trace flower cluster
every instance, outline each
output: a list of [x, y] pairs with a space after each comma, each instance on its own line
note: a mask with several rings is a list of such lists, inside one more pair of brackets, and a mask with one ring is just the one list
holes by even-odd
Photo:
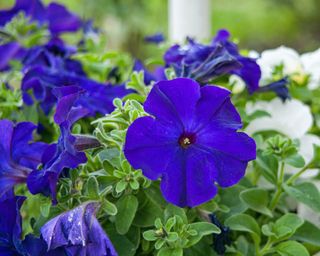
[[[241, 51], [227, 30], [220, 30], [208, 45], [187, 37], [185, 44], [170, 45], [160, 33], [144, 37], [144, 43], [154, 43], [162, 55], [151, 63], [136, 59], [125, 53], [105, 51], [104, 35], [101, 29], [95, 28], [92, 21], [83, 20], [60, 4], [52, 3], [45, 5], [39, 0], [17, 0], [12, 9], [0, 10], [0, 255], [45, 256], [86, 255], [90, 256], [177, 255], [307, 255], [319, 251], [320, 213], [319, 171], [320, 167], [320, 59], [319, 50], [301, 55], [292, 49], [282, 47], [258, 53], [253, 51]], [[71, 44], [63, 34], [77, 31], [76, 44]]]

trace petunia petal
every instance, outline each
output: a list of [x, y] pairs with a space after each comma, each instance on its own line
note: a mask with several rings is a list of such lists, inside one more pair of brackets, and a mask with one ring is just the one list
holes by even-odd
[[145, 110], [149, 113], [153, 115], [158, 119], [171, 125], [180, 127], [180, 129], [188, 129], [192, 124], [190, 118], [189, 119], [190, 114], [194, 113], [196, 104], [200, 96], [200, 89], [198, 84], [194, 81], [190, 79], [183, 78], [179, 78], [174, 80], [168, 81], [161, 81], [154, 85], [153, 89], [150, 93], [144, 105]]
[[153, 180], [157, 179], [164, 170], [165, 170], [166, 166], [177, 149], [179, 136], [179, 131], [170, 128], [153, 119], [152, 117], [142, 117], [138, 119], [128, 128], [124, 151], [126, 157], [132, 166], [137, 169], [142, 169], [145, 176]]
[[236, 132], [229, 130], [219, 131], [214, 131], [203, 133], [197, 137], [196, 145], [207, 150], [208, 152], [212, 152], [212, 154], [216, 154], [216, 150], [220, 152], [218, 154], [222, 153], [233, 158], [243, 161], [248, 161], [256, 159], [256, 146], [254, 140], [244, 133], [240, 132]]
[[186, 151], [181, 149], [175, 156], [173, 159], [168, 165], [165, 172], [162, 177], [161, 185], [161, 189], [166, 200], [180, 207], [187, 207], [185, 206], [193, 207], [209, 200], [217, 193], [217, 189], [214, 183], [218, 173], [216, 171], [213, 159], [210, 155], [195, 148]]

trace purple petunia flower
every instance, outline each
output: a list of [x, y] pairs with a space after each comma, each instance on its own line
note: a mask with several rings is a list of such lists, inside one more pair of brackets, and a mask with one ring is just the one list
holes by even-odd
[[259, 87], [259, 83], [261, 76], [261, 70], [255, 59], [247, 57], [240, 55], [237, 45], [230, 41], [229, 42], [230, 34], [227, 30], [219, 30], [216, 36], [213, 38], [212, 43], [214, 45], [223, 45], [228, 51], [232, 55], [237, 59], [242, 66], [240, 69], [231, 70], [231, 74], [235, 74], [243, 79], [247, 85], [249, 93], [255, 92]]
[[82, 22], [79, 17], [75, 15], [70, 12], [62, 5], [56, 3], [52, 3], [47, 7], [44, 6], [40, 0], [16, 0], [16, 4], [12, 9], [8, 10], [0, 11], [0, 26], [4, 26], [5, 24], [9, 22], [20, 12], [22, 12], [33, 21], [37, 22], [41, 25], [47, 24], [51, 33], [54, 34], [58, 34], [64, 32], [70, 32], [78, 30], [82, 26]]
[[165, 41], [165, 38], [163, 34], [161, 33], [158, 33], [144, 37], [144, 41], [150, 43], [159, 44]]
[[161, 81], [154, 85], [144, 105], [144, 110], [152, 116], [143, 117], [136, 119], [128, 129], [124, 149], [125, 155], [131, 165], [136, 169], [142, 169], [143, 174], [151, 180], [155, 180], [161, 177], [161, 190], [167, 201], [181, 207], [189, 206], [194, 207], [209, 200], [215, 196], [217, 192], [216, 184], [225, 187], [234, 185], [244, 176], [248, 161], [256, 158], [255, 142], [244, 133], [236, 131], [242, 127], [241, 118], [230, 100], [230, 91], [214, 86], [205, 86], [201, 88], [199, 84], [190, 79], [179, 78], [169, 81]]
[[37, 127], [33, 123], [27, 122], [22, 122], [15, 125], [14, 123], [8, 120], [0, 120], [0, 192], [0, 196], [11, 190], [16, 184], [25, 183], [29, 174], [40, 164], [43, 154], [48, 147], [47, 144], [40, 142], [32, 142], [32, 133]]
[[45, 113], [48, 114], [56, 103], [57, 99], [53, 93], [53, 89], [58, 88], [72, 86], [80, 87], [83, 91], [82, 97], [77, 101], [76, 105], [85, 107], [94, 115], [98, 113], [103, 114], [111, 112], [114, 108], [112, 102], [115, 97], [122, 97], [132, 91], [126, 89], [123, 85], [102, 84], [95, 81], [79, 75], [67, 72], [50, 69], [38, 66], [29, 70], [23, 79], [22, 84], [23, 98], [25, 103], [29, 105], [34, 103], [32, 98], [28, 92], [29, 90], [33, 91], [34, 97], [39, 103]]
[[20, 59], [26, 54], [26, 51], [19, 43], [15, 42], [12, 42], [1, 45], [0, 46], [0, 71], [5, 71], [9, 69], [9, 62], [13, 60]]
[[20, 237], [22, 228], [21, 227], [21, 222], [20, 209], [25, 199], [25, 197], [18, 196], [14, 196], [13, 192], [12, 190], [1, 196], [0, 201], [0, 207], [1, 211], [0, 218], [0, 255], [19, 255], [18, 252], [22, 250], [21, 245]]
[[150, 85], [153, 81], [154, 82], [162, 80], [166, 80], [165, 72], [163, 67], [159, 66], [153, 71], [155, 72], [151, 72], [148, 70], [146, 68], [140, 60], [136, 59], [133, 66], [133, 71], [137, 71], [138, 72], [143, 71], [144, 73], [144, 82], [146, 85]]
[[50, 68], [51, 70], [62, 71], [80, 75], [85, 77], [85, 74], [82, 68], [81, 63], [75, 60], [71, 59], [72, 55], [77, 51], [76, 47], [69, 46], [64, 44], [62, 40], [58, 38], [52, 38], [47, 44], [39, 46], [35, 46], [27, 50], [27, 51], [22, 61], [24, 65], [24, 70], [25, 72], [34, 67], [40, 66]]
[[90, 111], [82, 107], [74, 107], [74, 103], [78, 100], [80, 93], [67, 93], [60, 95], [61, 97], [59, 100], [54, 118], [55, 122], [60, 126], [60, 131], [61, 133], [57, 144], [52, 144], [46, 151], [42, 159], [43, 169], [38, 171], [38, 170], [33, 171], [28, 177], [27, 184], [30, 192], [34, 194], [41, 193], [47, 196], [51, 195], [54, 204], [56, 201], [56, 187], [60, 174], [64, 168], [75, 168], [82, 163], [85, 163], [87, 159], [85, 153], [81, 152], [76, 149], [76, 137], [71, 134], [72, 125], [78, 120], [88, 115]]
[[0, 200], [1, 213], [0, 218], [0, 255], [13, 256], [24, 256], [28, 255], [35, 256], [66, 256], [64, 249], [47, 250], [47, 245], [42, 238], [38, 238], [30, 234], [26, 236], [24, 240], [21, 240], [22, 226], [22, 222], [20, 213], [20, 209], [26, 197], [19, 196], [15, 196], [12, 190], [1, 197]]
[[110, 240], [100, 225], [95, 216], [98, 207], [98, 203], [94, 202], [88, 202], [79, 206], [74, 209], [61, 214], [47, 222], [41, 229], [41, 233], [43, 238], [46, 242], [49, 250], [63, 247], [69, 256], [82, 255], [92, 256], [97, 255], [116, 256], [118, 255], [113, 246]]
[[173, 66], [178, 77], [186, 77], [194, 79], [204, 84], [213, 79], [226, 74], [234, 74], [239, 76], [246, 82], [249, 92], [252, 93], [258, 89], [261, 73], [260, 68], [254, 59], [246, 57], [240, 55], [236, 45], [228, 40], [230, 35], [228, 31], [224, 30], [220, 30], [210, 45], [202, 45], [189, 38], [188, 39], [188, 44], [184, 46], [174, 45], [170, 48], [167, 51], [163, 56], [167, 66]]

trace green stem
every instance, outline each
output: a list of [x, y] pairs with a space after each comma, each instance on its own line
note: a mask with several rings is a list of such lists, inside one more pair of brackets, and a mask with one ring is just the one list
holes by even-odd
[[273, 243], [272, 242], [271, 238], [269, 237], [266, 244], [265, 245], [257, 255], [260, 256], [262, 256], [268, 253]]
[[300, 175], [301, 175], [309, 168], [311, 163], [307, 165], [298, 172], [290, 177], [286, 182], [287, 185], [291, 185], [296, 179], [300, 177]]
[[270, 209], [273, 210], [274, 210], [279, 201], [280, 197], [282, 193], [282, 186], [284, 179], [284, 171], [285, 163], [283, 162], [281, 162], [280, 173], [277, 183], [277, 188], [276, 192], [273, 197], [270, 204]]

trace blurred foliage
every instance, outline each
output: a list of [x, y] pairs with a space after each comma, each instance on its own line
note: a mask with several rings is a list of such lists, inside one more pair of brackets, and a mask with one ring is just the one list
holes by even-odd
[[[319, 31], [320, 17], [317, 13], [320, 8], [320, 0], [216, 0], [212, 0], [212, 35], [220, 28], [226, 28], [230, 30], [234, 38], [237, 38], [240, 42], [240, 47], [244, 47], [260, 51], [264, 49], [277, 47], [283, 44], [296, 49], [301, 52], [314, 50], [320, 46], [320, 35]], [[168, 0], [94, 0], [90, 1], [82, 0], [58, 0], [83, 18], [88, 19], [94, 19], [96, 25], [106, 33], [108, 37], [107, 46], [113, 49], [123, 49], [128, 51], [136, 57], [143, 58], [149, 55], [156, 48], [152, 46], [146, 46], [143, 42], [143, 36], [157, 32], [162, 32], [167, 35], [168, 17], [167, 12]], [[0, 8], [9, 7], [13, 4], [14, 0], [0, 1]], [[45, 4], [51, 2], [51, 0], [44, 0]]]

